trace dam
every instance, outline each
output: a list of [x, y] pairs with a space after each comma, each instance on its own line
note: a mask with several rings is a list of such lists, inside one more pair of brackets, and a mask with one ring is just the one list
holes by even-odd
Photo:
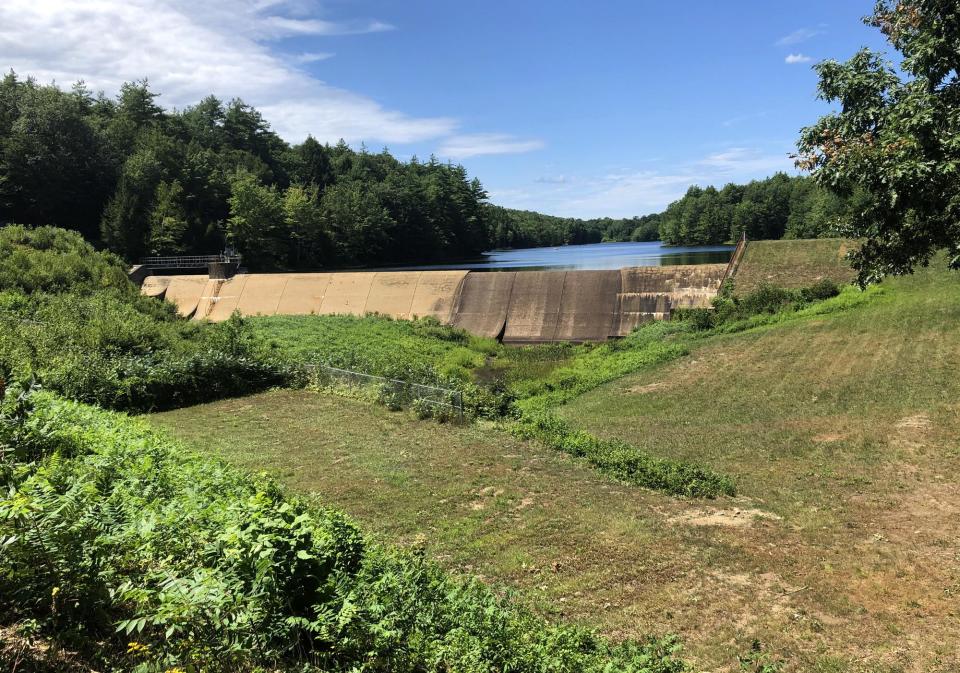
[[477, 335], [501, 339], [504, 343], [529, 344], [563, 341], [594, 342], [628, 335], [635, 327], [647, 321], [667, 318], [677, 308], [709, 307], [728, 269], [726, 263], [618, 268], [613, 270], [495, 271], [446, 270], [239, 274], [220, 278], [203, 275], [149, 275], [142, 279], [141, 293], [171, 301], [182, 316], [198, 320], [223, 321], [236, 311], [246, 316], [285, 315], [379, 314], [403, 320], [429, 316]]

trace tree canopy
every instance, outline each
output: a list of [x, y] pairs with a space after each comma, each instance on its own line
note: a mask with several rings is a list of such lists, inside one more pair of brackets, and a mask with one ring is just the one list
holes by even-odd
[[735, 241], [745, 232], [750, 239], [815, 238], [834, 235], [860, 198], [858, 194], [842, 197], [820, 187], [810, 178], [778, 173], [768, 179], [752, 181], [746, 185], [728, 184], [721, 188], [692, 186], [682, 198], [670, 204], [659, 219], [659, 237], [668, 244], [705, 245]]
[[880, 0], [865, 22], [878, 28], [903, 57], [898, 69], [878, 54], [865, 48], [844, 64], [830, 59], [817, 65], [820, 97], [841, 107], [803, 130], [798, 145], [797, 165], [812, 172], [816, 181], [842, 197], [861, 192], [863, 199], [848, 219], [845, 234], [865, 241], [852, 258], [862, 285], [879, 280], [883, 276], [909, 273], [918, 265], [926, 265], [936, 250], [947, 248], [951, 267], [960, 268], [960, 52], [960, 5], [954, 0]]
[[238, 99], [225, 103], [211, 95], [185, 110], [165, 112], [147, 81], [125, 83], [115, 99], [93, 94], [81, 82], [69, 92], [9, 73], [0, 81], [0, 222], [59, 226], [71, 229], [132, 261], [147, 255], [214, 253], [229, 244], [244, 254], [250, 267], [266, 270], [430, 261], [473, 256], [491, 247], [545, 245], [600, 241], [613, 230], [612, 238], [629, 238], [635, 227], [632, 220], [575, 220], [492, 207], [480, 182], [469, 177], [463, 167], [435, 160], [401, 162], [388, 152], [355, 151], [342, 141], [332, 147], [311, 137], [294, 146], [281, 139], [257, 110]]

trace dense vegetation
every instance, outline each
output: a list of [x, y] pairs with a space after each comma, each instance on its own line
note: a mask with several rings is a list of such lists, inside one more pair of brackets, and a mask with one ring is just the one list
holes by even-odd
[[0, 367], [22, 379], [36, 377], [44, 386], [77, 400], [98, 404], [107, 408], [141, 411], [173, 407], [219, 397], [246, 393], [285, 383], [294, 375], [291, 369], [258, 343], [239, 316], [220, 325], [201, 324], [178, 319], [172, 305], [139, 295], [138, 289], [127, 279], [122, 260], [109, 253], [96, 252], [77, 233], [46, 227], [31, 230], [18, 226], [0, 227]]
[[738, 240], [744, 232], [749, 239], [803, 239], [836, 236], [836, 231], [861, 201], [857, 197], [842, 198], [816, 184], [811, 178], [780, 173], [769, 178], [753, 181], [745, 185], [728, 184], [722, 188], [692, 186], [682, 198], [670, 204], [659, 218], [659, 237], [666, 243], [696, 245], [715, 244]]

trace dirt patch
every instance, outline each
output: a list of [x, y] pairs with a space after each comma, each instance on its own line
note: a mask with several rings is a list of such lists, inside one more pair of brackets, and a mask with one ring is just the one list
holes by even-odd
[[931, 420], [927, 414], [922, 413], [904, 417], [897, 421], [895, 425], [896, 433], [893, 438], [894, 445], [912, 451], [917, 450], [926, 445], [929, 433], [932, 428]]
[[836, 433], [824, 433], [816, 435], [812, 438], [814, 442], [821, 443], [829, 443], [836, 442], [842, 440], [846, 438], [846, 434]]
[[503, 494], [503, 490], [492, 486], [481, 488], [476, 494], [477, 499], [470, 503], [470, 509], [477, 511], [485, 509], [487, 505], [498, 497]]
[[783, 518], [774, 514], [753, 508], [746, 509], [727, 509], [695, 510], [668, 518], [670, 523], [680, 523], [695, 526], [715, 526], [739, 528], [750, 527], [757, 519], [774, 520], [779, 520]]
[[649, 384], [631, 387], [626, 390], [627, 393], [634, 394], [644, 394], [649, 393], [664, 387], [666, 384], [663, 382], [655, 382]]

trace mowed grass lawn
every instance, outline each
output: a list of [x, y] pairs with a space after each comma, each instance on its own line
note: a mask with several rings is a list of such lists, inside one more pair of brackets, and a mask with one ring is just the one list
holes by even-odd
[[960, 495], [955, 483], [960, 460], [960, 282], [954, 274], [923, 272], [916, 278], [889, 282], [886, 294], [847, 312], [816, 316], [746, 333], [705, 338], [689, 357], [618, 380], [579, 398], [560, 410], [567, 419], [599, 435], [625, 438], [659, 455], [690, 458], [736, 477], [742, 497], [712, 501], [684, 500], [612, 482], [579, 462], [533, 443], [516, 440], [490, 424], [447, 427], [358, 401], [303, 391], [280, 391], [155, 415], [154, 420], [200, 449], [214, 451], [248, 468], [270, 470], [296, 489], [346, 510], [383, 540], [421, 546], [446, 566], [514, 587], [543, 613], [582, 622], [615, 637], [679, 632], [696, 666], [709, 670], [736, 670], [735, 656], [757, 638], [789, 661], [789, 671], [960, 671]]
[[888, 281], [883, 295], [853, 310], [736, 335], [711, 338], [688, 358], [660, 368], [631, 375], [582, 396], [560, 411], [570, 421], [601, 436], [626, 439], [657, 455], [694, 460], [737, 477], [739, 493], [757, 508], [781, 518], [774, 525], [743, 532], [740, 549], [746, 556], [742, 571], [724, 578], [715, 591], [753, 594], [757, 618], [773, 617], [784, 598], [769, 587], [785, 581], [801, 587], [780, 613], [787, 634], [814, 624], [829, 652], [845, 654], [853, 670], [960, 671], [960, 492], [956, 486], [960, 460], [960, 276], [953, 272], [922, 270], [915, 277]]

